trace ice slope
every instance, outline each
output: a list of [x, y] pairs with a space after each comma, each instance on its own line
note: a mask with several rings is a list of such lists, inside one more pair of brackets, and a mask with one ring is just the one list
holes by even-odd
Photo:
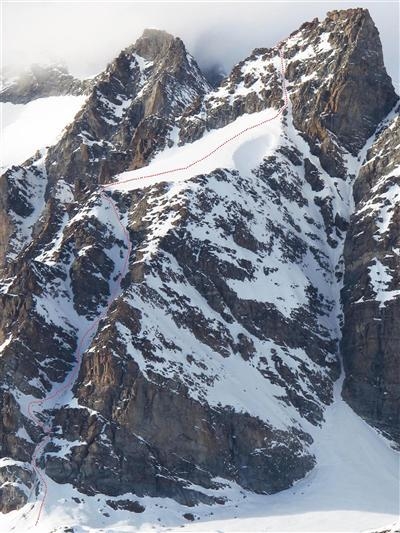
[[[106, 533], [118, 532], [157, 531], [247, 532], [252, 533], [271, 531], [278, 533], [290, 532], [349, 533], [376, 530], [398, 521], [399, 503], [399, 488], [398, 484], [399, 456], [390, 446], [388, 442], [356, 415], [340, 396], [343, 376], [335, 385], [335, 401], [325, 412], [326, 421], [322, 428], [315, 429], [313, 434], [314, 442], [313, 446], [318, 460], [316, 468], [303, 480], [287, 491], [268, 496], [255, 495], [233, 484], [218, 492], [221, 496], [226, 495], [230, 499], [223, 505], [206, 506], [202, 504], [189, 509], [171, 500], [156, 498], [135, 498], [146, 508], [143, 513], [137, 514], [124, 511], [114, 511], [107, 505], [106, 500], [118, 501], [133, 495], [124, 495], [118, 498], [112, 498], [101, 495], [91, 497], [83, 495], [68, 485], [58, 485], [50, 481], [49, 497], [44, 515], [39, 526], [34, 528], [35, 508], [38, 504], [28, 503], [22, 512], [13, 512], [0, 517], [1, 531], [48, 533], [52, 531], [62, 531], [65, 526], [73, 527], [75, 533], [102, 531]], [[195, 522], [188, 522], [182, 515], [189, 512], [195, 516]]]
[[54, 144], [62, 131], [72, 120], [83, 104], [86, 98], [85, 96], [69, 96], [57, 96], [38, 99], [25, 104], [0, 103], [1, 129], [0, 151], [1, 155], [0, 170], [4, 170], [14, 164], [20, 164], [30, 157], [39, 149]]

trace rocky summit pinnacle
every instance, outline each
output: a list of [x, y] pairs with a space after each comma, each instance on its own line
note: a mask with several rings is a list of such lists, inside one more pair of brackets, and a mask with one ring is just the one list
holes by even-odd
[[135, 43], [133, 47], [141, 57], [153, 62], [158, 57], [166, 54], [173, 43], [182, 43], [183, 48], [184, 46], [181, 40], [164, 31], [152, 28], [150, 29], [145, 29], [142, 35]]
[[[325, 19], [306, 22], [277, 47], [256, 49], [213, 89], [180, 39], [161, 30], [147, 29], [134, 44], [123, 50], [91, 84], [81, 109], [52, 146], [40, 150], [22, 164], [10, 166], [0, 178], [0, 388], [1, 414], [0, 509], [4, 514], [41, 500], [43, 478], [53, 487], [61, 486], [77, 500], [104, 502], [102, 518], [124, 511], [141, 514], [155, 497], [169, 498], [164, 505], [227, 507], [235, 490], [242, 500], [286, 490], [319, 466], [331, 439], [321, 437], [333, 408], [346, 409], [337, 388], [344, 364], [343, 396], [353, 409], [346, 419], [358, 420], [357, 414], [399, 442], [398, 349], [400, 286], [398, 97], [385, 70], [379, 33], [366, 9], [330, 11]], [[29, 87], [18, 94], [21, 102], [32, 97]], [[54, 511], [49, 496], [42, 507]]]
[[[319, 45], [321, 51], [329, 61], [318, 64], [317, 60], [301, 61], [294, 62], [288, 78], [301, 74], [310, 80], [303, 85], [303, 90], [298, 92], [293, 101], [294, 120], [296, 127], [302, 129], [319, 152], [326, 170], [334, 172], [339, 175], [343, 172], [339, 163], [340, 155], [335, 144], [335, 139], [355, 156], [374, 132], [380, 121], [393, 107], [398, 98], [385, 69], [378, 31], [366, 9], [350, 9], [352, 10], [330, 12], [322, 23], [315, 21], [291, 35], [297, 46], [292, 48], [295, 53], [301, 45], [302, 39], [318, 39], [323, 42]], [[318, 87], [318, 80], [323, 81]], [[336, 50], [336, 54], [331, 51]]]

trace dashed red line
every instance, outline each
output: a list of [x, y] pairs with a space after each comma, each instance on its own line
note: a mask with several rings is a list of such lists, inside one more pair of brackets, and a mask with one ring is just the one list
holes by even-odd
[[167, 175], [173, 173], [188, 170], [211, 156], [227, 144], [249, 131], [259, 127], [278, 118], [288, 106], [288, 96], [284, 73], [285, 69], [283, 53], [279, 42], [278, 46], [279, 51], [284, 104], [273, 117], [259, 122], [240, 131], [226, 140], [198, 159], [185, 166], [167, 170], [160, 172], [131, 178], [121, 181], [104, 184], [100, 186], [100, 195], [111, 207], [124, 235], [127, 251], [121, 271], [118, 276], [115, 290], [110, 296], [106, 307], [100, 315], [92, 323], [81, 338], [76, 351], [76, 363], [73, 369], [62, 386], [43, 399], [36, 399], [29, 402], [27, 409], [29, 418], [44, 432], [45, 436], [36, 446], [32, 456], [31, 465], [43, 487], [43, 497], [39, 507], [35, 525], [39, 523], [46, 501], [48, 493], [48, 486], [44, 475], [37, 463], [46, 446], [51, 439], [51, 428], [41, 421], [33, 410], [34, 406], [42, 406], [49, 401], [61, 396], [65, 391], [70, 390], [76, 379], [81, 365], [84, 349], [84, 345], [89, 337], [95, 330], [100, 322], [107, 314], [111, 305], [117, 296], [120, 289], [120, 282], [127, 273], [132, 246], [128, 231], [122, 223], [114, 201], [102, 191], [114, 186], [141, 179]]

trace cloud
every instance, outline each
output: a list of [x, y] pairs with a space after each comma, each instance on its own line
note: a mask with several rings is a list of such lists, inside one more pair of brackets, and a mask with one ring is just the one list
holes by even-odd
[[32, 63], [65, 60], [72, 73], [82, 77], [99, 72], [125, 47], [134, 42], [141, 34], [145, 27], [156, 27], [170, 32], [182, 38], [203, 68], [220, 63], [227, 72], [233, 65], [251, 52], [253, 48], [271, 46], [295, 30], [305, 21], [317, 17], [322, 19], [328, 10], [355, 7], [368, 7], [381, 35], [387, 68], [398, 87], [399, 81], [399, 6], [397, 2], [306, 2], [294, 1], [290, 2], [240, 3], [204, 2], [163, 3], [81, 2], [11, 2], [3, 4], [3, 43], [2, 64], [22, 67]]

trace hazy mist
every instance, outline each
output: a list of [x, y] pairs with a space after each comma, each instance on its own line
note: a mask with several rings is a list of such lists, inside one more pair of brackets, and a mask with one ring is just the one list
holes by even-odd
[[11, 65], [23, 67], [35, 62], [44, 62], [64, 60], [72, 73], [81, 77], [97, 74], [124, 47], [134, 42], [146, 27], [155, 27], [166, 30], [182, 38], [189, 50], [203, 68], [220, 63], [228, 73], [235, 63], [250, 53], [253, 48], [271, 46], [299, 27], [302, 22], [316, 18], [322, 19], [328, 10], [367, 6], [381, 34], [386, 65], [398, 89], [399, 83], [399, 7], [398, 1], [382, 2], [298, 2], [231, 3], [209, 2], [162, 3], [140, 2], [57, 2], [3, 2], [2, 33], [2, 66]]

